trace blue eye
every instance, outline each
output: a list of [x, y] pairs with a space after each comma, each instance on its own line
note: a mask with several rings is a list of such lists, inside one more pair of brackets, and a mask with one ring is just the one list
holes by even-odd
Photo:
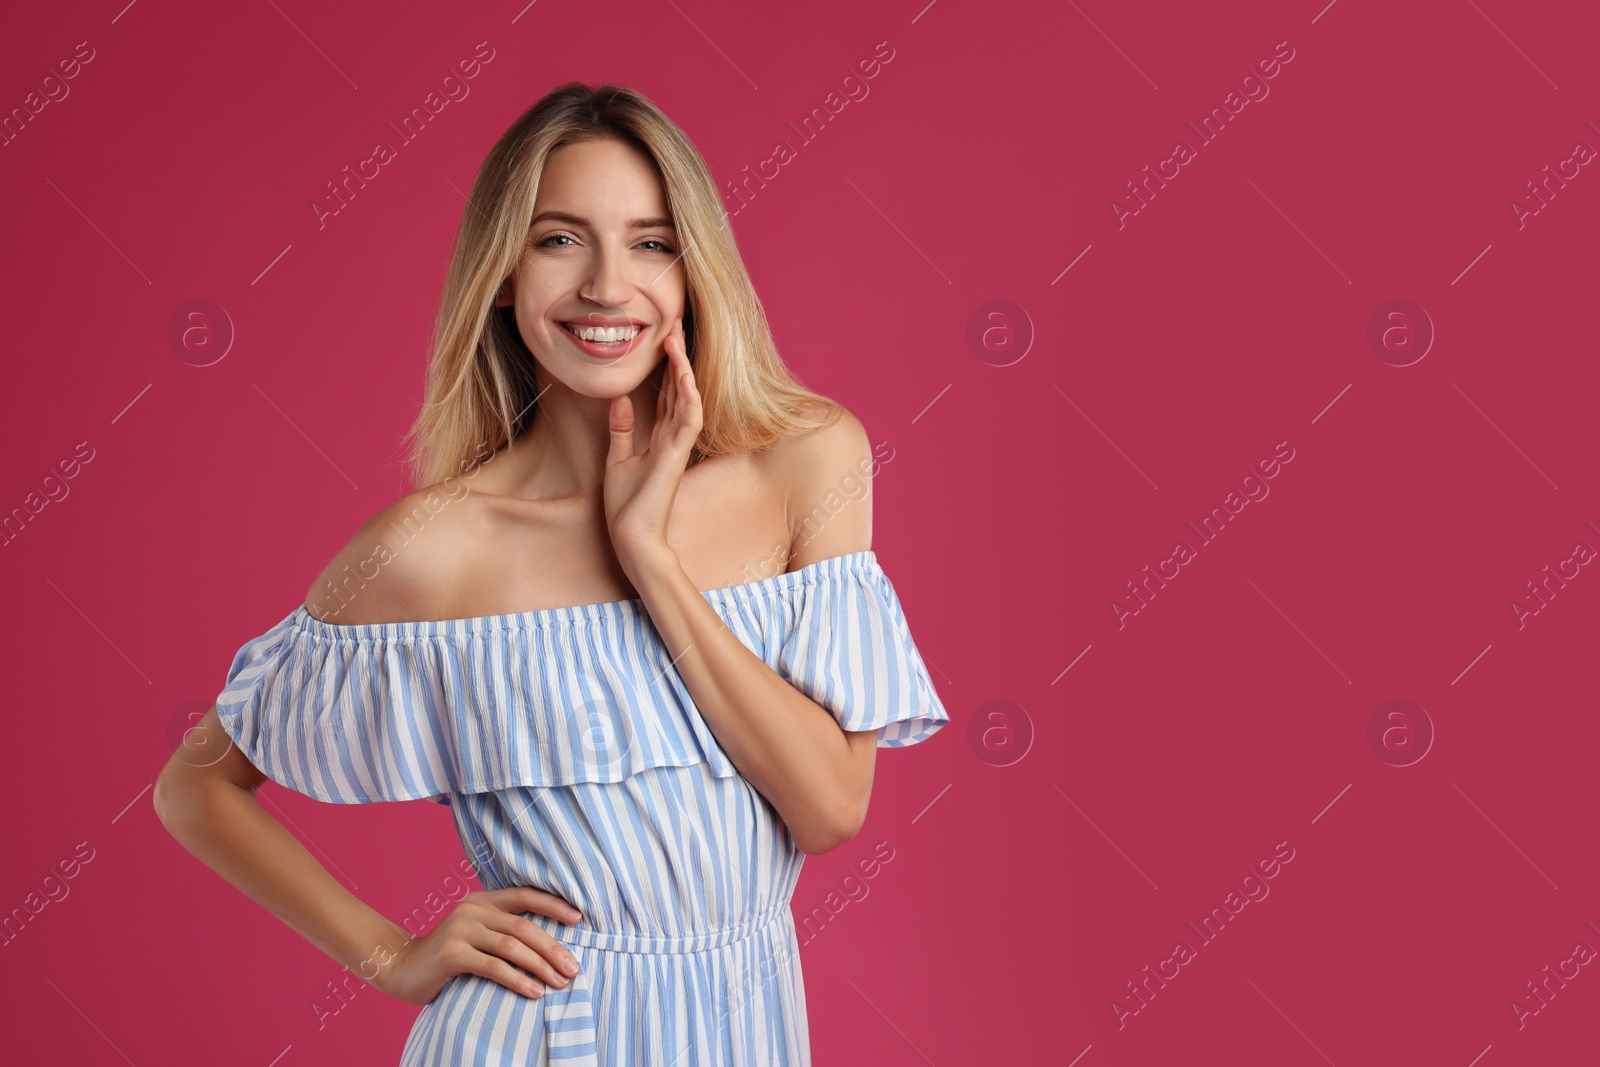
[[[536, 243], [538, 247], [568, 247], [566, 246], [556, 246], [551, 243], [558, 240], [574, 241], [571, 236], [563, 233], [555, 233]], [[657, 251], [666, 254], [674, 254], [673, 248], [666, 242], [657, 238], [645, 239], [642, 245], [658, 245]]]

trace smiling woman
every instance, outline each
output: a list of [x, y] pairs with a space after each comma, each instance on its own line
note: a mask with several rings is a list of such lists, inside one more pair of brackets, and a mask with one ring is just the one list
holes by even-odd
[[[195, 854], [346, 967], [363, 964], [373, 987], [421, 1008], [401, 1057], [403, 1065], [809, 1064], [805, 991], [790, 903], [804, 858], [851, 840], [865, 820], [877, 750], [919, 743], [948, 722], [895, 591], [870, 545], [872, 455], [863, 425], [841, 406], [804, 388], [781, 362], [704, 161], [681, 131], [644, 97], [624, 87], [568, 84], [547, 95], [500, 137], [474, 181], [446, 281], [422, 409], [412, 430], [417, 490], [369, 520], [279, 623], [240, 647], [215, 705], [161, 774], [155, 803], [165, 825]], [[469, 893], [420, 938], [353, 898], [251, 795], [267, 779], [332, 804], [426, 799], [447, 805], [486, 891]], [[355, 597], [329, 598], [349, 566], [384, 557]], [[414, 536], [391, 546], [421, 498], [449, 496]], [[773, 541], [787, 547], [786, 569], [751, 582], [738, 577], [771, 561]]]

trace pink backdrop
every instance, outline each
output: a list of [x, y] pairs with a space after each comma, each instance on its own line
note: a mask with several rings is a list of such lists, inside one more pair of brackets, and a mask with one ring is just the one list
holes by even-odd
[[[1600, 1003], [1600, 861], [1594, 849], [1599, 500], [1594, 433], [1599, 16], [1581, 3], [1066, 3], [610, 4], [310, 4], [112, 3], [13, 13], [0, 41], [10, 346], [3, 443], [5, 650], [11, 670], [0, 992], [15, 1062], [311, 1065], [394, 1062], [417, 1009], [366, 988], [314, 1009], [340, 968], [180, 849], [154, 817], [151, 784], [189, 717], [210, 706], [236, 648], [280, 619], [362, 521], [403, 492], [399, 439], [418, 403], [428, 330], [465, 189], [495, 137], [544, 91], [569, 78], [639, 87], [684, 126], [714, 168], [785, 357], [811, 387], [842, 400], [894, 454], [877, 475], [876, 544], [954, 721], [927, 745], [881, 753], [871, 816], [858, 839], [807, 864], [794, 909], [825, 917], [802, 952], [818, 1064], [1564, 1064], [1594, 1061]], [[424, 803], [333, 808], [269, 784], [262, 797], [356, 893], [395, 917], [424, 901], [461, 858], [446, 809]], [[334, 213], [314, 205], [382, 140], [397, 154]], [[456, 94], [410, 143], [389, 125], [445, 88]], [[172, 325], [199, 306], [215, 325], [185, 338]], [[845, 880], [875, 850], [893, 852], [869, 882]], [[444, 80], [476, 54], [475, 78]]]

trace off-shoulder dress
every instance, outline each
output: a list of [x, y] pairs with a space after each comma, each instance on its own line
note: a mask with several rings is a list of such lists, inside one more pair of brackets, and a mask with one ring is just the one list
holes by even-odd
[[[790, 901], [804, 860], [769, 802], [737, 771], [704, 721], [640, 599], [449, 620], [338, 625], [317, 619], [303, 605], [239, 649], [215, 704], [224, 729], [256, 767], [277, 783], [325, 802], [358, 803], [427, 799], [450, 806], [461, 843], [486, 889], [534, 885], [572, 902], [584, 917], [574, 925], [527, 913], [578, 958], [581, 972], [568, 985], [531, 999], [476, 974], [455, 975], [420, 1013], [401, 1052], [401, 1067], [493, 1065], [740, 1067], [810, 1063], [804, 988]], [[830, 557], [766, 579], [702, 592], [738, 640], [851, 731], [877, 730], [879, 747], [898, 748], [927, 739], [950, 720], [908, 629], [903, 607], [872, 549]]]

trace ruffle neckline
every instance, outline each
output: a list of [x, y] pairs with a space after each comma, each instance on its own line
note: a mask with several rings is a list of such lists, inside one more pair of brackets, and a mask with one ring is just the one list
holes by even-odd
[[[358, 640], [449, 637], [649, 616], [642, 598], [627, 599], [445, 620], [350, 624], [329, 623], [313, 615], [303, 604], [293, 613], [294, 623], [310, 635], [329, 640]], [[874, 550], [868, 549], [825, 558], [796, 569], [758, 580], [700, 591], [716, 606], [755, 597], [772, 596], [846, 572], [865, 570], [879, 566]]]
[[[614, 783], [654, 768], [704, 766], [711, 775], [725, 779], [738, 773], [705, 723], [640, 598], [449, 620], [339, 625], [316, 619], [300, 604], [272, 629], [240, 647], [215, 706], [224, 729], [256, 767], [273, 780], [317, 799], [338, 803], [431, 799], [516, 788]], [[876, 730], [881, 747], [902, 747], [929, 737], [949, 720], [913, 641], [898, 597], [871, 549], [827, 558], [767, 579], [702, 592], [737, 639], [850, 731]]]

